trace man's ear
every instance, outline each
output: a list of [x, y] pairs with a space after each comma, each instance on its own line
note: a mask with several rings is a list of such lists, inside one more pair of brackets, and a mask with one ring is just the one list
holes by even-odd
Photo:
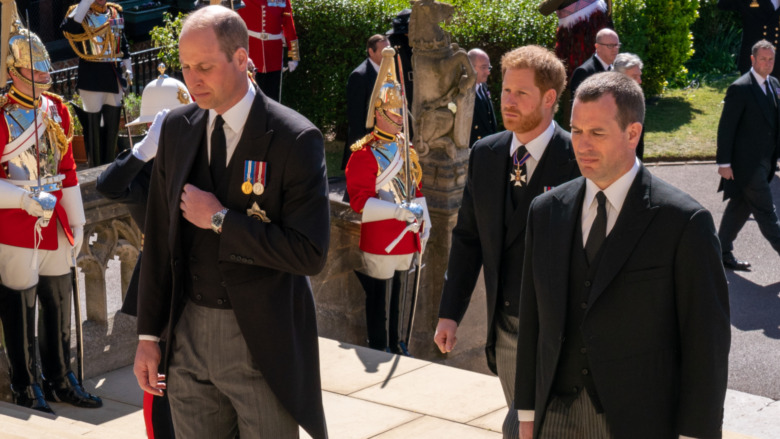
[[642, 124], [638, 122], [634, 122], [629, 125], [626, 130], [628, 137], [629, 142], [633, 150], [637, 147], [643, 128]]
[[544, 93], [542, 97], [543, 106], [549, 108], [553, 108], [556, 102], [557, 98], [557, 92], [555, 89], [551, 88]]
[[248, 59], [249, 59], [247, 50], [243, 48], [238, 48], [234, 54], [234, 61], [238, 63], [238, 67], [243, 71], [247, 70]]

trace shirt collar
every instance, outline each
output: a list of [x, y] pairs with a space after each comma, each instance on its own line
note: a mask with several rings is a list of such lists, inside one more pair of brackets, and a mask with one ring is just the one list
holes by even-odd
[[371, 65], [373, 66], [374, 70], [378, 73], [380, 69], [380, 66], [374, 62], [371, 58], [367, 58]]
[[610, 64], [607, 64], [602, 60], [600, 58], [597, 54], [594, 54], [594, 56], [602, 66], [604, 71], [608, 71], [608, 66], [609, 68]]
[[[526, 144], [524, 145], [534, 160], [539, 161], [544, 153], [547, 146], [554, 135], [555, 125], [553, 121], [551, 121], [547, 129], [541, 134]], [[510, 157], [514, 155], [515, 151], [523, 144], [517, 139], [516, 133], [513, 133], [512, 142], [510, 149]]]
[[[254, 86], [250, 81], [247, 92], [241, 100], [232, 107], [222, 114], [226, 126], [236, 133], [242, 132], [252, 106], [256, 93]], [[209, 115], [208, 126], [212, 127], [217, 114], [214, 109], [209, 109]]]
[[767, 78], [762, 77], [751, 67], [750, 71], [758, 83], [758, 84], [762, 89], [764, 86], [765, 81], [766, 83]]
[[[605, 189], [603, 191], [608, 201], [619, 214], [621, 210], [627, 194], [639, 170], [639, 160], [635, 159], [634, 163], [631, 169]], [[586, 187], [585, 196], [583, 202], [583, 209], [588, 209], [597, 193], [602, 190], [593, 182], [589, 179], [586, 179]]]

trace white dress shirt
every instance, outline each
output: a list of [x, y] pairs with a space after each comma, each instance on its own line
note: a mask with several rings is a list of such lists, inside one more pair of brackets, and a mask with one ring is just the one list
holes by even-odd
[[[554, 134], [555, 127], [554, 122], [551, 122], [547, 129], [541, 134], [526, 144], [524, 145], [531, 155], [525, 163], [527, 176], [525, 181], [530, 182], [532, 176], [539, 161], [542, 157], [546, 149], [546, 148]], [[509, 153], [511, 158], [517, 150], [522, 144], [517, 138], [516, 134], [513, 133], [512, 143], [511, 144]], [[519, 156], [518, 160], [522, 158]]]

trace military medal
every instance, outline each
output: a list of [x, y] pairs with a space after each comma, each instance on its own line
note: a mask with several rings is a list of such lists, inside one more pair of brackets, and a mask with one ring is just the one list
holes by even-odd
[[517, 151], [514, 152], [513, 158], [514, 168], [510, 172], [510, 181], [514, 181], [514, 186], [523, 187], [527, 183], [527, 179], [526, 170], [524, 166], [526, 162], [531, 156], [530, 152], [526, 152], [526, 153], [522, 158], [518, 160]]
[[264, 210], [260, 209], [259, 205], [255, 201], [251, 208], [247, 210], [247, 215], [251, 217], [259, 220], [265, 223], [269, 223], [271, 222]]
[[267, 168], [267, 163], [259, 161], [247, 160], [246, 159], [244, 169], [244, 182], [241, 188], [243, 193], [249, 195], [251, 192], [258, 196], [263, 194], [265, 188]]

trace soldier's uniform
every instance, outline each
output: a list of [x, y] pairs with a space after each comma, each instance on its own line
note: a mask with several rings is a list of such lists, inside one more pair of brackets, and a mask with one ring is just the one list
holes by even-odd
[[[401, 274], [409, 270], [414, 253], [421, 252], [430, 229], [430, 221], [425, 200], [420, 190], [422, 172], [414, 151], [410, 150], [411, 164], [411, 185], [405, 181], [405, 167], [406, 155], [402, 134], [392, 134], [374, 127], [375, 112], [385, 119], [387, 112], [400, 114], [403, 106], [399, 84], [396, 80], [393, 59], [394, 49], [386, 48], [383, 52], [383, 60], [370, 103], [366, 127], [374, 130], [352, 146], [352, 153], [345, 171], [351, 209], [362, 215], [360, 245], [364, 266], [356, 273], [366, 293], [366, 314], [369, 346], [375, 349], [386, 349], [398, 353], [398, 299], [401, 283]], [[398, 220], [399, 209], [404, 209], [407, 190], [414, 190], [415, 216], [414, 221]], [[386, 316], [385, 297], [389, 294], [391, 298], [389, 336], [385, 328]]]
[[[14, 23], [9, 43], [8, 70], [14, 82], [8, 93], [0, 98], [0, 225], [0, 311], [5, 337], [5, 345], [11, 368], [11, 382], [14, 399], [17, 404], [47, 412], [52, 412], [44, 399], [62, 401], [85, 407], [101, 406], [101, 400], [85, 392], [70, 370], [71, 267], [82, 242], [85, 219], [70, 141], [72, 134], [71, 117], [60, 96], [44, 92], [36, 101], [17, 87], [32, 89], [30, 80], [20, 73], [19, 68], [32, 68], [39, 72], [48, 72], [50, 68], [48, 53], [38, 36], [21, 27], [19, 20]], [[35, 350], [35, 319], [36, 295], [41, 304], [38, 335], [45, 392], [40, 389]], [[37, 90], [45, 90], [52, 83], [34, 84]], [[31, 39], [33, 48], [31, 57], [29, 47]]]
[[283, 44], [287, 45], [290, 70], [294, 70], [300, 58], [298, 41], [292, 13], [291, 0], [245, 0], [245, 7], [237, 11], [247, 25], [249, 36], [249, 56], [257, 69], [255, 79], [264, 94], [279, 102], [280, 95], [280, 83], [283, 64]]
[[92, 0], [82, 0], [80, 4], [70, 6], [61, 27], [64, 35], [79, 58], [77, 87], [87, 119], [82, 122], [90, 167], [112, 162], [115, 158], [122, 105], [123, 90], [132, 79], [132, 69], [128, 44], [124, 34], [124, 24], [121, 5], [108, 2], [101, 6]]
[[[720, 9], [738, 12], [741, 16], [742, 22], [742, 39], [737, 64], [739, 71], [743, 74], [750, 70], [751, 66], [750, 58], [752, 46], [761, 39], [765, 39], [774, 45], [777, 50], [780, 39], [780, 8], [775, 8], [772, 0], [718, 0], [718, 5]], [[773, 70], [771, 74], [776, 77], [780, 76], [780, 56], [776, 56]]]

